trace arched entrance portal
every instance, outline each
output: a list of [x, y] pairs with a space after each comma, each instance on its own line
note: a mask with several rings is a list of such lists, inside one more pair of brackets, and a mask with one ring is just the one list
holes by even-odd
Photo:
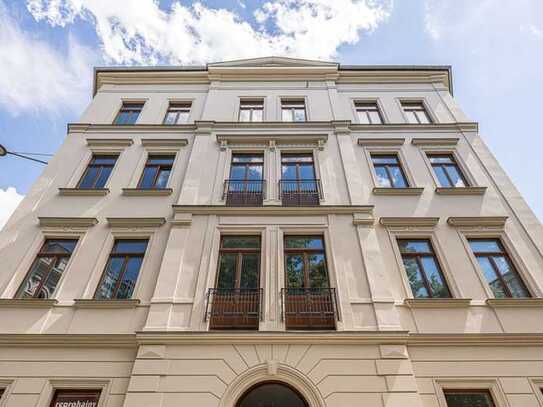
[[266, 382], [254, 386], [246, 392], [244, 394], [237, 403], [236, 407], [308, 407], [308, 404], [298, 392], [287, 385], [279, 382]]

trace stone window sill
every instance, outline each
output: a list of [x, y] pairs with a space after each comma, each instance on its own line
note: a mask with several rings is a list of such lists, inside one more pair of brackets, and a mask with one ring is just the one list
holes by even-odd
[[440, 195], [483, 195], [486, 191], [487, 187], [477, 187], [473, 186], [471, 187], [437, 187], [435, 190], [436, 193]]
[[51, 308], [56, 305], [58, 301], [55, 299], [39, 299], [23, 298], [25, 299], [17, 298], [12, 299], [0, 299], [0, 307], [27, 308]]
[[421, 195], [425, 188], [406, 187], [408, 188], [398, 188], [378, 187], [374, 187], [372, 192], [376, 195]]
[[469, 307], [472, 299], [460, 298], [409, 298], [404, 300], [404, 305], [405, 305], [411, 308], [464, 308]]
[[81, 308], [91, 309], [95, 308], [106, 309], [115, 309], [132, 308], [136, 308], [140, 303], [140, 299], [114, 300], [108, 300], [86, 299], [74, 299], [74, 307]]
[[122, 193], [125, 196], [167, 196], [172, 194], [173, 189], [169, 188], [157, 189], [152, 189], [130, 188], [123, 188]]
[[543, 308], [543, 298], [505, 298], [501, 299], [487, 299], [486, 304], [494, 308], [507, 307], [505, 308], [514, 307], [538, 307]]
[[59, 194], [66, 196], [104, 196], [106, 195], [111, 191], [107, 188], [90, 189], [70, 188], [59, 188]]

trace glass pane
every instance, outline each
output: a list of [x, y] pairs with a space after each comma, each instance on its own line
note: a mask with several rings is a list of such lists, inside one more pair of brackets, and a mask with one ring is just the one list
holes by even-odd
[[295, 109], [294, 112], [294, 121], [305, 121], [305, 109]]
[[63, 257], [58, 259], [55, 265], [51, 270], [39, 293], [37, 295], [38, 298], [42, 298], [44, 299], [51, 298], [53, 295], [57, 285], [65, 269], [69, 259], [67, 257]]
[[433, 166], [435, 174], [438, 179], [439, 185], [442, 187], [452, 187], [451, 183], [450, 182], [445, 173], [444, 167], [440, 166]]
[[376, 111], [371, 111], [369, 112], [368, 112], [372, 124], [382, 124], [382, 122], [380, 114]]
[[489, 394], [485, 392], [477, 393], [473, 392], [467, 393], [462, 393], [458, 392], [450, 393], [445, 392], [445, 396], [447, 404], [447, 407], [494, 407], [494, 404]]
[[154, 186], [154, 182], [155, 176], [158, 170], [158, 167], [145, 167], [143, 173], [139, 186], [139, 188], [153, 188]]
[[117, 240], [114, 245], [112, 252], [113, 253], [139, 254], [142, 255], [145, 253], [148, 241], [146, 240]]
[[230, 179], [235, 180], [241, 180], [245, 179], [246, 168], [245, 165], [233, 165], [232, 167], [231, 165], [230, 175]]
[[39, 257], [34, 263], [30, 271], [26, 280], [21, 286], [17, 294], [17, 298], [29, 298], [33, 297], [45, 274], [49, 269], [55, 259], [54, 257]]
[[282, 168], [282, 179], [285, 180], [292, 180], [296, 179], [297, 176], [296, 171], [296, 166], [292, 165], [283, 165]]
[[247, 393], [236, 406], [239, 407], [303, 407], [307, 406], [304, 400], [296, 393], [288, 387], [279, 383], [266, 383], [255, 388]]
[[190, 112], [188, 111], [182, 111], [178, 113], [177, 120], [176, 124], [183, 124], [188, 122], [189, 120]]
[[124, 263], [124, 257], [113, 257], [110, 258], [105, 270], [103, 278], [95, 296], [98, 299], [111, 299], [117, 282]]
[[257, 249], [260, 248], [260, 241], [259, 237], [253, 236], [223, 236], [222, 247], [225, 248], [253, 248]]
[[122, 280], [116, 295], [116, 299], [126, 299], [131, 298], [140, 270], [143, 258], [139, 257], [132, 257], [128, 259], [125, 271], [123, 275]]
[[244, 254], [242, 260], [242, 267], [240, 281], [240, 288], [245, 289], [253, 289], [258, 288], [259, 266], [259, 256], [261, 255], [254, 253], [256, 254]]
[[323, 240], [321, 237], [302, 237], [304, 236], [297, 237], [295, 236], [285, 237], [285, 248], [301, 248], [320, 249], [324, 249]]
[[139, 111], [130, 111], [126, 116], [124, 123], [125, 124], [135, 124], [137, 120], [139, 115]]
[[107, 156], [94, 156], [91, 163], [96, 165], [98, 164], [109, 165], [113, 165], [116, 163], [117, 157]]
[[232, 156], [232, 162], [235, 163], [263, 163], [263, 155], [259, 154], [252, 155], [246, 154], [236, 154]]
[[368, 115], [366, 111], [358, 111], [358, 118], [360, 123], [363, 124], [370, 124], [369, 116]]
[[158, 164], [165, 165], [173, 165], [174, 160], [175, 156], [149, 156], [148, 161], [147, 159], [147, 164], [151, 164], [158, 165]]
[[327, 275], [325, 258], [324, 254], [312, 254], [308, 255], [309, 269], [309, 280], [310, 288], [328, 288], [328, 277]]
[[492, 257], [502, 276], [513, 297], [518, 298], [525, 298], [530, 296], [525, 287], [520, 277], [516, 271], [509, 262], [504, 256], [492, 256]]
[[286, 259], [287, 288], [304, 288], [303, 256], [301, 255], [286, 254]]
[[373, 155], [371, 156], [373, 164], [394, 164], [392, 165], [398, 164], [398, 160], [396, 156], [377, 155]]
[[385, 167], [375, 167], [375, 171], [377, 179], [378, 185], [381, 187], [392, 187], [390, 180], [389, 180], [387, 172]]
[[315, 179], [315, 174], [313, 165], [301, 165], [300, 168], [300, 179], [307, 179], [311, 180]]
[[155, 188], [160, 188], [158, 189], [165, 188], [166, 188], [170, 173], [170, 170], [161, 170], [157, 179], [155, 186]]
[[282, 112], [282, 121], [288, 122], [293, 121], [293, 117], [292, 112], [290, 109], [283, 109]]
[[418, 122], [417, 118], [414, 113], [415, 112], [407, 111], [406, 110], [405, 115], [407, 119], [408, 123], [413, 124], [418, 124]]
[[452, 181], [452, 185], [455, 187], [465, 187], [465, 184], [460, 174], [460, 172], [457, 166], [455, 165], [447, 165], [445, 168], [449, 176]]
[[446, 284], [440, 272], [439, 267], [434, 257], [425, 256], [421, 258], [421, 259], [428, 282], [429, 282], [433, 297], [447, 298], [450, 297], [450, 294]]
[[389, 167], [390, 172], [393, 179], [393, 186], [396, 188], [400, 188], [407, 187], [407, 183], [403, 174], [403, 173], [399, 167], [395, 166], [396, 167]]
[[128, 119], [128, 112], [120, 112], [117, 117], [115, 124], [122, 125], [127, 123]]
[[313, 162], [313, 158], [312, 154], [295, 155], [287, 154], [286, 154], [281, 157], [282, 162]]
[[177, 112], [168, 112], [166, 115], [164, 122], [164, 124], [173, 125], [171, 124], [176, 124]]
[[80, 180], [79, 188], [83, 189], [90, 188], [94, 188], [94, 181], [97, 175], [99, 168], [95, 167], [88, 167], [86, 171], [81, 181]]
[[425, 110], [420, 110], [415, 112], [416, 116], [417, 115], [419, 122], [423, 124], [427, 124], [430, 123], [430, 119]]
[[401, 252], [410, 253], [432, 253], [432, 250], [428, 241], [426, 240], [398, 240], [399, 247]]
[[414, 297], [419, 298], [428, 298], [429, 294], [423, 283], [421, 272], [415, 259], [410, 257], [404, 257], [403, 260], [404, 265], [407, 275]]
[[442, 164], [454, 164], [455, 162], [450, 155], [428, 155], [428, 157], [431, 163]]
[[480, 256], [477, 259], [485, 277], [496, 298], [505, 298], [506, 294], [503, 286], [501, 282], [497, 277], [495, 272], [488, 258]]
[[39, 253], [72, 253], [77, 243], [77, 240], [52, 239], [51, 239], [47, 239]]
[[263, 118], [263, 110], [257, 109], [255, 110], [253, 110], [252, 121], [255, 122], [261, 122]]
[[262, 178], [262, 166], [260, 165], [256, 165], [258, 166], [249, 166], [248, 169], [248, 174], [247, 178], [250, 180], [261, 180]]
[[244, 122], [249, 122], [251, 119], [251, 111], [248, 109], [241, 109], [239, 113], [239, 121]]
[[501, 253], [502, 251], [501, 247], [496, 239], [491, 239], [487, 240], [469, 240], [470, 247], [474, 253]]
[[236, 263], [237, 253], [225, 253], [221, 255], [219, 261], [219, 274], [217, 288], [222, 289], [230, 289], [235, 288], [235, 279]]
[[110, 175], [112, 171], [112, 167], [102, 167], [99, 175], [95, 183], [95, 188], [104, 188]]

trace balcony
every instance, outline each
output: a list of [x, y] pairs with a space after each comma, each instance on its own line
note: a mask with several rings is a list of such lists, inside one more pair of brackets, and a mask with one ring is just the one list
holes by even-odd
[[337, 300], [335, 288], [322, 288], [312, 289], [296, 288], [294, 289], [282, 289], [281, 295], [282, 305], [282, 315], [287, 330], [291, 329], [310, 330], [335, 330], [336, 326], [336, 321], [340, 319], [337, 309]]
[[266, 182], [265, 180], [226, 180], [224, 184], [223, 198], [226, 202], [226, 206], [246, 206], [250, 207], [255, 206], [262, 206], [263, 200], [265, 196]]
[[318, 206], [322, 197], [322, 192], [321, 181], [318, 179], [306, 179], [302, 180], [279, 180], [279, 189], [281, 201], [283, 206]]
[[227, 329], [254, 330], [258, 330], [259, 324], [261, 317], [261, 300], [263, 297], [263, 289], [224, 289], [210, 288], [207, 294], [206, 313], [206, 318], [210, 323], [210, 329], [217, 330]]

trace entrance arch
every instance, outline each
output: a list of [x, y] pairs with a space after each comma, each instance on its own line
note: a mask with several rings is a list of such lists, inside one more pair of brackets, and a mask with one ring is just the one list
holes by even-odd
[[275, 382], [265, 382], [257, 384], [244, 393], [237, 403], [235, 407], [308, 407], [307, 403], [301, 394], [290, 386], [281, 382], [273, 381]]

